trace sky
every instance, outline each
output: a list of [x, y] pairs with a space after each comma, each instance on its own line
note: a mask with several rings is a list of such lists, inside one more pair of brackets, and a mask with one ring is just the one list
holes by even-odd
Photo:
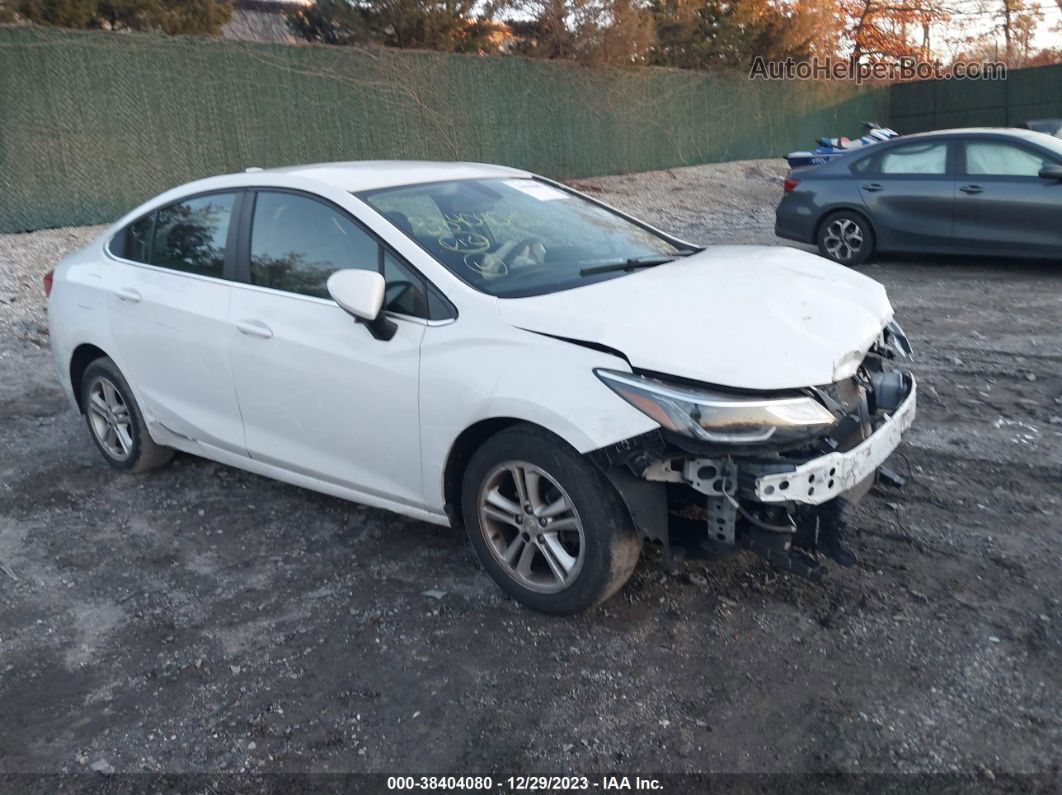
[[[944, 46], [949, 38], [958, 38], [969, 33], [971, 28], [987, 32], [995, 23], [988, 14], [979, 13], [979, 8], [982, 2], [1000, 5], [992, 0], [952, 0], [960, 8], [969, 9], [969, 13], [954, 19], [947, 26], [933, 30], [934, 50]], [[1062, 30], [1051, 30], [1056, 27], [1062, 28], [1062, 14], [1055, 0], [1029, 0], [1030, 4], [1038, 5], [1044, 13], [1044, 20], [1039, 24], [1033, 45], [1038, 49], [1051, 48], [1062, 48]], [[517, 9], [511, 9], [501, 16], [507, 19], [521, 19], [530, 16]], [[999, 38], [1002, 49], [1002, 34]]]
[[1049, 48], [1062, 48], [1062, 32], [1050, 29], [1062, 25], [1062, 13], [1056, 4], [1052, 3], [1049, 7], [1044, 5], [1044, 20], [1039, 26], [1035, 40], [1035, 46], [1040, 49]]
[[[960, 8], [960, 14], [953, 18], [948, 25], [934, 30], [933, 48], [946, 47], [947, 40], [953, 37], [957, 39], [973, 32], [986, 32], [999, 23], [987, 14], [978, 13], [981, 0], [955, 0], [955, 4]], [[1054, 48], [1062, 48], [1062, 31], [1051, 29], [1062, 25], [1062, 14], [1055, 0], [1030, 0], [1030, 5], [1038, 6], [1043, 12], [1045, 18], [1039, 23], [1033, 44], [1037, 49]], [[1003, 42], [1002, 33], [997, 36], [1002, 50]], [[998, 6], [1002, 3], [989, 1], [992, 6]], [[961, 13], [964, 9], [969, 9], [969, 13]]]
[[[999, 5], [991, 0], [952, 0], [961, 9], [969, 9], [969, 13], [954, 18], [948, 25], [933, 31], [933, 49], [943, 57], [949, 50], [946, 45], [948, 39], [956, 39], [970, 33], [971, 29], [987, 32], [996, 23], [986, 14], [978, 13], [982, 2]], [[1062, 48], [1062, 14], [1055, 0], [1029, 0], [1030, 4], [1038, 5], [1044, 13], [1044, 20], [1039, 24], [1033, 45], [1038, 49], [1053, 48]], [[507, 13], [500, 15], [507, 19], [513, 18], [518, 19], [530, 16], [517, 9], [510, 9]], [[314, 0], [271, 0], [284, 3], [299, 2], [310, 3]], [[479, 2], [477, 10], [481, 12], [486, 2]], [[998, 38], [1002, 49], [1002, 34]]]

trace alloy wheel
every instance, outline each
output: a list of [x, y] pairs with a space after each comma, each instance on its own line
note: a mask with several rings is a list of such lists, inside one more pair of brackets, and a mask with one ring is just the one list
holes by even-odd
[[839, 261], [847, 261], [853, 259], [861, 250], [864, 242], [862, 230], [856, 222], [848, 218], [837, 218], [829, 223], [826, 228], [823, 240], [823, 246], [832, 257]]
[[486, 545], [507, 574], [522, 586], [538, 592], [552, 593], [565, 589], [575, 581], [582, 567], [585, 554], [585, 540], [582, 522], [573, 501], [556, 480], [543, 469], [524, 461], [507, 461], [493, 468], [484, 479], [479, 492], [480, 526]]
[[123, 396], [113, 382], [100, 375], [90, 384], [88, 405], [90, 425], [97, 441], [107, 454], [116, 460], [123, 461], [129, 458], [134, 449], [132, 418], [129, 408]]

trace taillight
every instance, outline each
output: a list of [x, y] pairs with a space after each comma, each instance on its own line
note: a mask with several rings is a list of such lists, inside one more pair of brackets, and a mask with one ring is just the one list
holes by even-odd
[[53, 282], [54, 269], [49, 271], [44, 275], [43, 281], [46, 298], [50, 296], [52, 290]]
[[792, 178], [785, 178], [783, 185], [783, 191], [786, 193], [790, 192], [796, 188], [800, 181]]

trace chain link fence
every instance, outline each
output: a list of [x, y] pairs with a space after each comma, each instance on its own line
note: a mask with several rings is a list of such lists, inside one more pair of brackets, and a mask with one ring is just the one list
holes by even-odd
[[21, 27], [0, 27], [0, 233], [108, 221], [162, 190], [199, 177], [259, 166], [360, 159], [444, 159], [502, 163], [560, 178], [623, 173], [734, 159], [782, 156], [787, 150], [810, 147], [815, 137], [854, 129], [860, 119], [885, 117], [887, 93], [837, 84], [751, 81], [745, 75], [642, 68], [610, 69], [508, 57], [480, 57], [390, 50], [244, 43], [208, 39]]

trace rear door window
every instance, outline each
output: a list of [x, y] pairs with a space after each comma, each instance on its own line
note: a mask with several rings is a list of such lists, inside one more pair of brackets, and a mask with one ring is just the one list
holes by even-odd
[[881, 174], [902, 175], [943, 175], [947, 173], [947, 141], [938, 142], [920, 142], [897, 146], [882, 154], [879, 169]]
[[157, 210], [150, 254], [150, 264], [182, 272], [222, 278], [229, 228], [236, 195], [232, 193], [208, 195], [180, 201]]

